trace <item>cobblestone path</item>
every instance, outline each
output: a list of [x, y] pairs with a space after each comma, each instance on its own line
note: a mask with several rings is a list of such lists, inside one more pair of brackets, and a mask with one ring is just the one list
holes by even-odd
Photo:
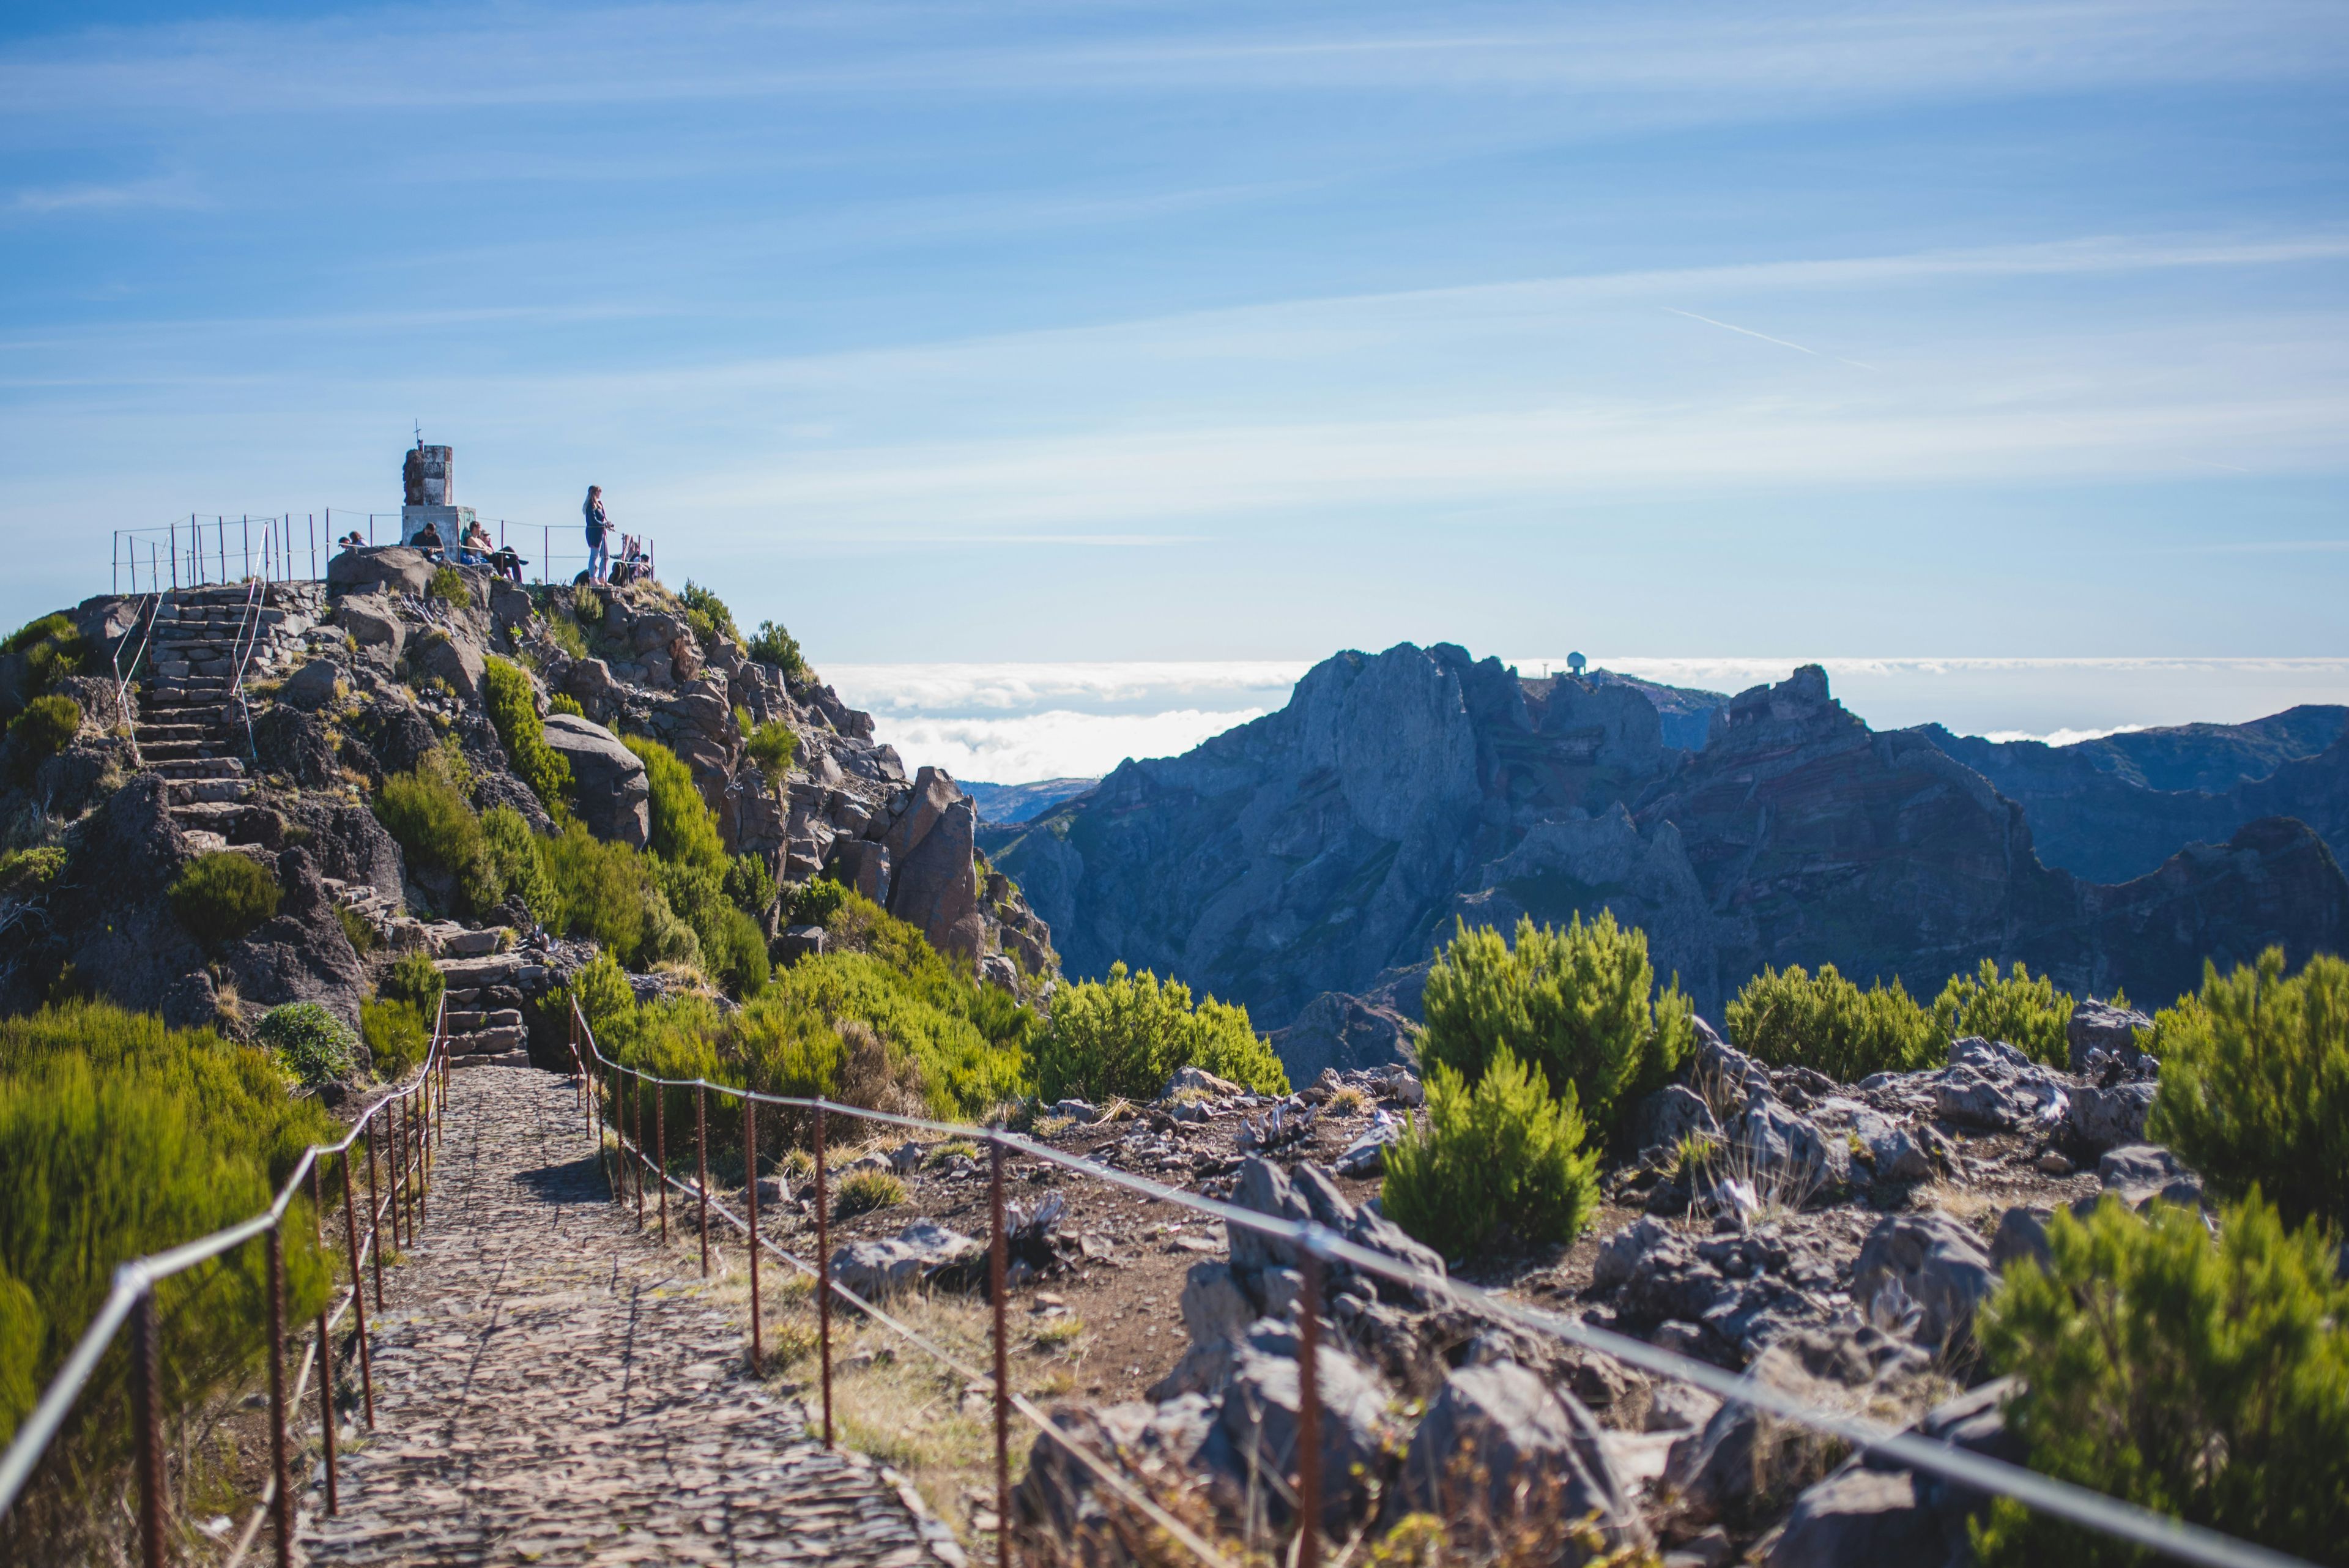
[[456, 1074], [426, 1228], [372, 1334], [377, 1430], [344, 1458], [338, 1517], [325, 1517], [322, 1484], [305, 1493], [299, 1542], [312, 1563], [842, 1563], [895, 1565], [962, 1561], [942, 1527], [916, 1512], [878, 1471], [812, 1438], [800, 1407], [751, 1383], [743, 1366], [744, 1321], [705, 1292], [693, 1262], [678, 1270], [605, 1195], [570, 1083], [532, 1068], [484, 1067]]

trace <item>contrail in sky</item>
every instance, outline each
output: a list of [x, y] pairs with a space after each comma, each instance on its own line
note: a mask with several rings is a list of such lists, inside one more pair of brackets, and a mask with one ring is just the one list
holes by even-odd
[[1830, 355], [1826, 355], [1802, 345], [1714, 318], [1671, 306], [1661, 306], [1667, 311], [1818, 358], [1829, 358], [1856, 368], [1874, 369], [1872, 366]]

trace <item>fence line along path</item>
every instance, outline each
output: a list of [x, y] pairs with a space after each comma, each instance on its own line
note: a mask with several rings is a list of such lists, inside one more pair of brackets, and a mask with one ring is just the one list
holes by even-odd
[[372, 1324], [377, 1431], [343, 1459], [338, 1514], [327, 1517], [321, 1487], [307, 1495], [299, 1542], [311, 1563], [815, 1563], [895, 1565], [962, 1561], [940, 1525], [915, 1512], [883, 1475], [812, 1437], [797, 1402], [764, 1390], [745, 1372], [745, 1320], [637, 1231], [631, 1210], [609, 1202], [570, 1082], [530, 1068], [487, 1067], [453, 1075], [429, 1221], [385, 1314]]

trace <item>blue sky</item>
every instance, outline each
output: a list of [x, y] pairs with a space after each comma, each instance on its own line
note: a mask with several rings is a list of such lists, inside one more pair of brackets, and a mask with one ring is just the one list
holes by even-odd
[[[947, 5], [195, 8], [19, 2], [0, 15], [0, 513], [13, 547], [0, 617], [10, 623], [102, 587], [109, 531], [189, 513], [392, 507], [410, 421], [456, 448], [458, 498], [519, 525], [571, 525], [586, 482], [659, 544], [665, 576], [712, 582], [745, 618], [786, 620], [821, 664], [1299, 659], [1406, 639], [1657, 658], [2349, 657], [2344, 431], [2349, 431], [2349, 11], [2334, 4], [1512, 5]], [[2019, 727], [2123, 723], [2089, 666], [2064, 666], [2067, 693]]]

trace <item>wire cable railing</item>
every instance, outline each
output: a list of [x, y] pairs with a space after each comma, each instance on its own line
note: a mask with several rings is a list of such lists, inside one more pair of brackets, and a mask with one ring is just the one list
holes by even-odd
[[[232, 585], [255, 577], [267, 581], [320, 581], [342, 538], [357, 534], [367, 549], [403, 543], [402, 514], [328, 507], [314, 513], [188, 514], [160, 526], [114, 530], [112, 537], [112, 592], [135, 595]], [[480, 520], [499, 551], [513, 550], [521, 565], [535, 568], [525, 579], [542, 587], [572, 581], [592, 563], [578, 524], [533, 524], [499, 518]], [[632, 575], [657, 576], [657, 545], [651, 535], [621, 535], [614, 529], [610, 565]], [[542, 534], [536, 557], [520, 557], [533, 526]], [[444, 540], [444, 554], [458, 556], [459, 541]], [[571, 548], [555, 548], [567, 528]], [[633, 553], [619, 548], [624, 539], [636, 542]]]
[[[140, 1560], [144, 1568], [160, 1568], [168, 1560], [169, 1490], [162, 1436], [160, 1324], [154, 1294], [158, 1283], [261, 1239], [266, 1253], [268, 1405], [271, 1448], [269, 1478], [223, 1567], [241, 1563], [265, 1520], [274, 1524], [276, 1563], [283, 1568], [293, 1563], [290, 1418], [305, 1396], [313, 1366], [319, 1370], [320, 1437], [328, 1512], [338, 1508], [333, 1332], [347, 1314], [355, 1320], [365, 1424], [375, 1426], [366, 1296], [370, 1267], [377, 1310], [383, 1307], [383, 1229], [388, 1223], [392, 1246], [413, 1246], [425, 1219], [427, 1187], [444, 1130], [449, 1061], [445, 993], [436, 1014], [425, 1059], [410, 1077], [384, 1093], [357, 1117], [341, 1141], [305, 1148], [266, 1210], [233, 1226], [116, 1267], [110, 1291], [0, 1459], [0, 1521], [13, 1510], [126, 1323], [129, 1328], [130, 1416], [139, 1503]], [[348, 1282], [318, 1314], [316, 1335], [290, 1387], [286, 1371], [286, 1286], [283, 1228], [295, 1199], [307, 1184], [318, 1242], [326, 1249], [324, 1173], [326, 1160], [338, 1156]], [[369, 1210], [363, 1236], [356, 1210], [353, 1147], [364, 1140]], [[378, 1153], [383, 1156], [388, 1183], [378, 1182]]]
[[[2206, 1568], [2311, 1568], [2304, 1561], [2021, 1467], [1825, 1407], [1694, 1358], [1523, 1303], [1357, 1244], [1318, 1223], [1288, 1220], [1185, 1191], [1058, 1149], [1007, 1129], [937, 1121], [813, 1098], [780, 1096], [698, 1079], [667, 1079], [619, 1063], [603, 1054], [575, 1001], [571, 1007], [572, 1051], [614, 1199], [625, 1200], [632, 1172], [639, 1220], [643, 1216], [646, 1168], [661, 1179], [660, 1222], [666, 1235], [667, 1189], [676, 1186], [700, 1204], [704, 1272], [708, 1266], [708, 1216], [711, 1208], [759, 1244], [750, 1249], [753, 1372], [761, 1360], [757, 1255], [764, 1249], [816, 1279], [825, 1443], [833, 1443], [831, 1303], [835, 1295], [965, 1376], [982, 1380], [961, 1362], [831, 1277], [825, 1142], [830, 1115], [981, 1143], [990, 1151], [989, 1282], [992, 1303], [999, 1563], [1009, 1564], [1010, 1532], [1008, 1426], [1013, 1409], [1202, 1561], [1223, 1565], [1228, 1560], [1024, 1398], [1010, 1394], [1006, 1378], [1004, 1159], [1021, 1155], [1289, 1244], [1305, 1263], [1298, 1305], [1299, 1407], [1294, 1478], [1276, 1477], [1299, 1502], [1295, 1563], [1318, 1568], [1321, 1494], [1318, 1356], [1323, 1267], [1336, 1263], [1569, 1344], [1840, 1439], [1853, 1449], [1989, 1494], [2003, 1496], [2071, 1522]], [[817, 1259], [812, 1266], [769, 1241], [757, 1229], [755, 1109], [758, 1104], [812, 1113]], [[739, 1098], [744, 1106], [746, 1219], [711, 1203], [708, 1189], [706, 1097], [712, 1093]], [[664, 1095], [656, 1095], [655, 1157], [643, 1147], [642, 1088], [695, 1091], [698, 1182], [690, 1189], [666, 1170]], [[636, 1135], [621, 1125], [621, 1079], [635, 1083]], [[591, 1096], [591, 1060], [611, 1076]], [[601, 1120], [607, 1092], [611, 1121]]]

